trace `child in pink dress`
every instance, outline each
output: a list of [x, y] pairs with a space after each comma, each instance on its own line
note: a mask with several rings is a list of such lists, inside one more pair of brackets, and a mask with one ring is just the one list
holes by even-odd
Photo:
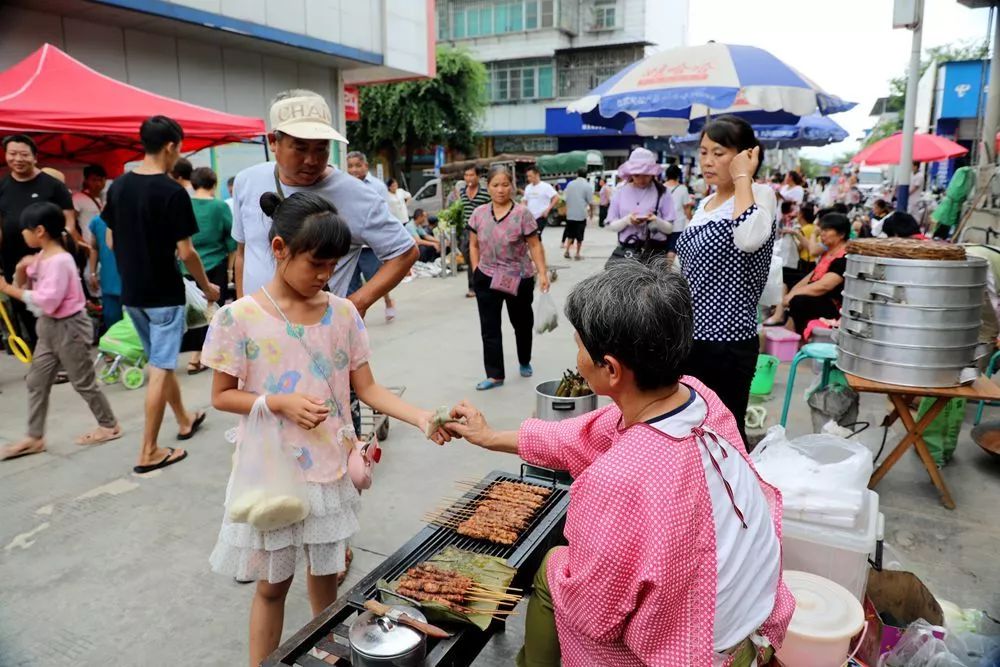
[[29, 425], [27, 437], [0, 450], [0, 461], [41, 452], [46, 449], [44, 435], [50, 392], [60, 367], [65, 370], [74, 388], [87, 403], [98, 422], [98, 428], [78, 438], [76, 444], [93, 445], [120, 438], [122, 432], [108, 401], [97, 385], [90, 348], [94, 333], [92, 323], [85, 311], [85, 299], [75, 261], [69, 249], [75, 246], [65, 230], [65, 217], [58, 205], [40, 201], [25, 208], [21, 216], [22, 234], [26, 244], [42, 251], [24, 258], [17, 266], [13, 286], [0, 276], [0, 292], [24, 302], [29, 310], [39, 318], [37, 324], [38, 341], [34, 350], [31, 368], [27, 376]]
[[[299, 462], [308, 490], [311, 512], [303, 521], [268, 532], [225, 518], [209, 562], [215, 572], [258, 583], [250, 614], [250, 665], [256, 665], [277, 647], [281, 635], [285, 600], [299, 559], [306, 561], [310, 604], [316, 615], [337, 598], [337, 573], [345, 569], [347, 539], [357, 531], [359, 495], [347, 473], [348, 452], [340, 436], [341, 429], [351, 429], [350, 392], [352, 385], [360, 399], [373, 408], [427, 432], [434, 413], [415, 408], [376, 383], [368, 363], [370, 352], [364, 323], [352, 302], [323, 291], [339, 259], [348, 253], [351, 241], [349, 228], [326, 199], [311, 193], [296, 193], [282, 201], [270, 192], [261, 197], [261, 207], [272, 220], [271, 245], [277, 267], [273, 278], [263, 289], [219, 310], [210, 326], [203, 351], [203, 363], [214, 369], [213, 407], [246, 416], [260, 395], [266, 396], [267, 407], [279, 421], [283, 447]], [[440, 444], [450, 437], [438, 428], [431, 439]], [[240, 456], [240, 434], [236, 456]]]

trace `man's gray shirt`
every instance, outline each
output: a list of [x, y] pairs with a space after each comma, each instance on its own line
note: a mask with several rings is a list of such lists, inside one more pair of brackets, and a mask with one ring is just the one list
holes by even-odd
[[[382, 261], [390, 260], [407, 252], [415, 243], [409, 233], [389, 212], [386, 200], [376, 190], [360, 180], [334, 167], [331, 173], [312, 186], [303, 187], [281, 184], [285, 198], [297, 192], [312, 192], [322, 196], [332, 203], [349, 226], [352, 238], [351, 251], [339, 261], [329, 284], [330, 291], [338, 296], [346, 297], [362, 245], [368, 245]], [[269, 238], [271, 222], [260, 208], [259, 201], [262, 193], [275, 191], [275, 162], [266, 162], [247, 168], [237, 175], [234, 185], [232, 237], [245, 245], [243, 280], [243, 293], [247, 295], [255, 292], [272, 279], [275, 265]]]
[[578, 177], [566, 186], [564, 193], [566, 204], [566, 219], [570, 221], [585, 221], [587, 217], [588, 208], [593, 198], [593, 189], [589, 182], [585, 179]]

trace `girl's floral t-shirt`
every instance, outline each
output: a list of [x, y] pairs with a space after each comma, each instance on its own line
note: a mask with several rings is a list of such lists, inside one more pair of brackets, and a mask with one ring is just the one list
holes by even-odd
[[313, 325], [288, 324], [278, 316], [266, 311], [253, 296], [247, 296], [220, 309], [213, 318], [203, 348], [202, 362], [213, 369], [238, 378], [241, 389], [258, 395], [299, 393], [318, 397], [326, 401], [330, 410], [329, 417], [313, 430], [306, 430], [278, 416], [283, 446], [293, 454], [303, 470], [306, 482], [331, 483], [345, 474], [348, 451], [338, 436], [343, 427], [353, 428], [350, 410], [350, 372], [369, 362], [370, 350], [365, 324], [351, 301], [330, 294], [328, 307], [320, 322]]

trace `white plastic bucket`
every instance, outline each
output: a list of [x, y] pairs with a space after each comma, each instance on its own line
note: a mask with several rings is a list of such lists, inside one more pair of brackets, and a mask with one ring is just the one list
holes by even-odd
[[860, 632], [864, 624], [864, 613], [861, 604], [843, 587], [818, 575], [786, 569], [783, 574], [784, 581], [796, 599], [796, 607], [781, 648], [777, 652], [777, 657], [785, 667], [842, 667], [849, 655], [851, 639]]

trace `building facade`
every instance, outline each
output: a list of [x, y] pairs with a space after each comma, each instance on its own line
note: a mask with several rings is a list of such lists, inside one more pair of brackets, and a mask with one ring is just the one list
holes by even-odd
[[[11, 66], [48, 42], [103, 74], [165, 96], [232, 113], [267, 118], [269, 101], [277, 91], [298, 87], [312, 89], [326, 97], [344, 132], [344, 85], [433, 76], [435, 67], [434, 0], [115, 0], [5, 0], [0, 3], [0, 69]], [[222, 180], [265, 156], [260, 145], [227, 147], [217, 150], [218, 168]], [[208, 157], [200, 154], [193, 161], [206, 164]]]
[[688, 0], [437, 0], [437, 41], [467, 49], [486, 66], [489, 74], [488, 94], [490, 103], [484, 119], [482, 132], [487, 138], [487, 152], [546, 153], [579, 149], [601, 149], [611, 166], [624, 159], [630, 147], [643, 141], [637, 137], [582, 125], [579, 115], [566, 113], [566, 103], [580, 97], [625, 66], [657, 50], [685, 45], [688, 31]]

